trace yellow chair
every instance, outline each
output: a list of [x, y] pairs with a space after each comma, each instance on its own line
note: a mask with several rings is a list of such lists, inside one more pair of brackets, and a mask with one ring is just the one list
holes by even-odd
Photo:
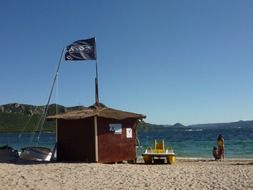
[[155, 153], [165, 153], [165, 149], [164, 140], [159, 141], [155, 140], [155, 147], [154, 145], [155, 150], [154, 148]]

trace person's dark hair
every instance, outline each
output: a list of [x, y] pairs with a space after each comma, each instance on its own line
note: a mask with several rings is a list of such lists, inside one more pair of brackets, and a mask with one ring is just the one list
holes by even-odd
[[217, 150], [217, 147], [215, 146], [214, 145], [213, 150]]
[[221, 134], [219, 134], [217, 139], [219, 140], [223, 138]]

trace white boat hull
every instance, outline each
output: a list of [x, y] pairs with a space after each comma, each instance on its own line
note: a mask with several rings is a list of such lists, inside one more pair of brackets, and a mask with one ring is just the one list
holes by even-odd
[[20, 158], [24, 160], [39, 161], [50, 161], [52, 156], [52, 153], [50, 149], [49, 148], [41, 147], [25, 147], [27, 148], [22, 148], [20, 155]]

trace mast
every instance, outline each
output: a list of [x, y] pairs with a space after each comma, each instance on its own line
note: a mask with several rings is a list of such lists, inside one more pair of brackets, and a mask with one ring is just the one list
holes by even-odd
[[[98, 84], [98, 78], [97, 74], [96, 74], [95, 83], [95, 105], [98, 106], [99, 104], [99, 97]], [[96, 64], [96, 73], [97, 73], [97, 62]]]
[[95, 39], [95, 48], [96, 62], [96, 70], [95, 85], [95, 105], [98, 106], [99, 106], [99, 97], [98, 82], [98, 61], [97, 56], [96, 41], [96, 37]]
[[[55, 85], [58, 80], [58, 76], [60, 67], [62, 63], [62, 59], [65, 49], [66, 48], [63, 48], [61, 54], [58, 65], [57, 64], [57, 69], [55, 74], [54, 77], [52, 86], [50, 90], [49, 96], [47, 102], [47, 103], [43, 111], [43, 113], [37, 125], [36, 130], [39, 128], [39, 134], [37, 138], [37, 143], [38, 145], [38, 141], [39, 141], [42, 130], [42, 128], [46, 119], [46, 117], [49, 107], [50, 102], [52, 95]], [[31, 143], [32, 142], [33, 136], [35, 135], [33, 135], [31, 139]], [[56, 129], [57, 127], [57, 121], [56, 123]], [[57, 110], [59, 108], [56, 108], [56, 109]], [[57, 102], [56, 105], [57, 106]]]

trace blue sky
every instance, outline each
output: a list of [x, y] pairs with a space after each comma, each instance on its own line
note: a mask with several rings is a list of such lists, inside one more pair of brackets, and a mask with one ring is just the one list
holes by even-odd
[[[56, 1], [45, 0], [41, 1], [25, 1], [12, 0], [0, 2], [0, 21], [1, 25], [0, 36], [1, 67], [0, 72], [0, 104], [16, 102], [39, 105], [45, 105], [62, 49], [74, 41], [96, 36], [98, 60], [100, 100], [109, 107], [145, 114], [148, 122], [159, 124], [173, 124], [177, 122], [188, 124], [222, 122], [253, 119], [253, 5], [253, 1], [227, 0], [161, 0], [157, 1], [145, 0], [124, 0], [90, 1], [82, 0], [70, 1], [66, 0]], [[84, 61], [80, 62], [64, 62], [60, 70], [58, 87], [51, 102], [57, 102], [66, 106], [81, 105], [89, 106], [94, 103], [94, 93], [95, 61]]]

